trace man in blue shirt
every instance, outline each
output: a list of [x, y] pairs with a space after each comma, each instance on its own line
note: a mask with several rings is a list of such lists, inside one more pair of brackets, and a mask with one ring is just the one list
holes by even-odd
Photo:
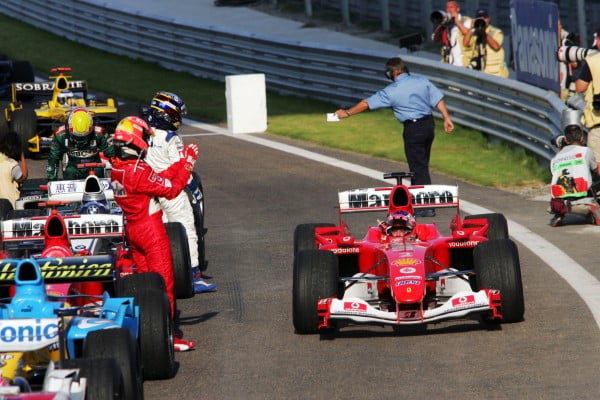
[[[429, 165], [431, 149], [434, 138], [434, 122], [431, 109], [437, 108], [442, 115], [444, 123], [444, 130], [448, 135], [453, 131], [454, 127], [443, 98], [443, 94], [426, 78], [410, 75], [407, 67], [402, 59], [398, 57], [387, 60], [385, 75], [393, 82], [370, 97], [362, 100], [348, 110], [340, 109], [334, 113], [341, 119], [346, 118], [369, 109], [392, 108], [395, 116], [404, 126], [403, 137], [406, 157], [410, 171], [414, 173], [412, 184], [417, 185], [431, 184]], [[426, 210], [425, 216], [434, 216], [433, 210]]]

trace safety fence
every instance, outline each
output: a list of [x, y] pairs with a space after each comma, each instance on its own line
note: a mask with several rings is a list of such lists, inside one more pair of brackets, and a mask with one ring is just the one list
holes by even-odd
[[[265, 73], [268, 90], [323, 100], [343, 106], [348, 106], [380, 89], [386, 82], [382, 72], [385, 60], [394, 55], [381, 52], [349, 49], [335, 46], [275, 39], [260, 35], [240, 33], [226, 28], [193, 24], [129, 9], [114, 9], [99, 1], [87, 0], [5, 0], [0, 12], [74, 41], [117, 54], [158, 63], [169, 69], [191, 73], [195, 76], [223, 81], [226, 75]], [[549, 140], [560, 132], [560, 112], [566, 107], [554, 93], [523, 83], [408, 55], [403, 55], [413, 74], [426, 77], [442, 90], [454, 121], [528, 150], [542, 160], [549, 160], [555, 152]]]

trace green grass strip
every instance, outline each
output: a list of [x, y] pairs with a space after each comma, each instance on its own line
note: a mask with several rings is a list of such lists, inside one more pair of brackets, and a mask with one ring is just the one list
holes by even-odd
[[[85, 79], [92, 90], [110, 94], [116, 97], [146, 104], [158, 90], [168, 90], [176, 93], [187, 102], [190, 117], [218, 124], [226, 124], [226, 111], [225, 86], [223, 82], [197, 78], [190, 74], [169, 71], [156, 64], [108, 53], [70, 41], [0, 14], [0, 52], [15, 60], [30, 60], [37, 72], [42, 75], [49, 73], [50, 69], [57, 66], [72, 67], [74, 78]], [[337, 105], [315, 100], [291, 96], [285, 96], [269, 91], [267, 95], [268, 121], [268, 133], [394, 161], [405, 162], [402, 134], [402, 125], [397, 122], [390, 110], [366, 112], [337, 123], [325, 123], [325, 114], [337, 110]], [[484, 186], [499, 187], [521, 186], [549, 182], [550, 174], [547, 167], [540, 166], [536, 158], [520, 148], [498, 144], [489, 144], [481, 132], [457, 126], [453, 135], [444, 135], [441, 120], [436, 122], [436, 138], [433, 146], [431, 164], [432, 170]]]

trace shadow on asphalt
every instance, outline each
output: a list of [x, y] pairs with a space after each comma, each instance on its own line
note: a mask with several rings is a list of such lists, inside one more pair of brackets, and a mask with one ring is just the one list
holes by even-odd
[[177, 323], [180, 325], [194, 325], [207, 321], [212, 318], [219, 314], [219, 312], [209, 312], [198, 316], [190, 316], [181, 318], [178, 318]]

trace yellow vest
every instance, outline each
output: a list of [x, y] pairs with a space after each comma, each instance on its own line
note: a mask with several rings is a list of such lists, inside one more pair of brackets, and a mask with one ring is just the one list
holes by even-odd
[[[463, 66], [468, 66], [470, 62], [471, 56], [473, 52], [473, 41], [470, 41], [469, 45], [465, 46], [463, 42], [464, 35], [460, 29], [458, 29], [458, 42], [460, 45], [462, 52], [462, 56]], [[470, 17], [463, 16], [461, 18], [461, 22], [464, 26], [467, 22], [472, 21]], [[472, 25], [471, 27], [468, 29], [472, 29]]]
[[17, 200], [19, 196], [18, 183], [13, 181], [12, 174], [12, 169], [19, 164], [14, 160], [8, 157], [4, 154], [0, 152], [0, 198], [8, 199], [14, 208]]
[[505, 53], [502, 46], [504, 37], [503, 31], [489, 25], [486, 30], [486, 33], [492, 37], [500, 46], [500, 50], [494, 51], [486, 42], [485, 55], [485, 61], [484, 72], [502, 77], [508, 77], [508, 70], [505, 63]]
[[[495, 51], [486, 43], [484, 54], [484, 65], [483, 72], [506, 78], [509, 76], [509, 72], [505, 62], [505, 53], [503, 47], [502, 47], [504, 36], [502, 31], [490, 25], [488, 25], [486, 29], [486, 34], [491, 36], [500, 46], [499, 50]], [[471, 48], [467, 59], [469, 63], [472, 58], [480, 56], [479, 51], [479, 46], [475, 44], [476, 42], [476, 38], [473, 34], [470, 41]]]
[[585, 125], [588, 129], [600, 124], [600, 111], [594, 111], [592, 102], [594, 94], [600, 94], [600, 53], [597, 53], [590, 56], [586, 57], [585, 61], [586, 61], [591, 73], [592, 78], [585, 93], [586, 106], [584, 112], [584, 117]]

